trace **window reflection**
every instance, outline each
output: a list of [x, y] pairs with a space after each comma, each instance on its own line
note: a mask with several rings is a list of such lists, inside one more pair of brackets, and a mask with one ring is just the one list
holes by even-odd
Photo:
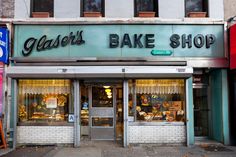
[[49, 12], [50, 17], [54, 17], [53, 16], [54, 0], [33, 0], [33, 12]]
[[97, 126], [108, 127], [112, 127], [113, 125], [113, 118], [105, 118], [93, 117], [92, 120], [92, 126]]
[[[158, 1], [156, 0], [135, 0], [135, 16], [140, 17], [154, 17], [158, 15]], [[146, 15], [143, 14], [147, 13], [146, 14]]]
[[207, 10], [208, 2], [208, 0], [187, 0], [185, 1], [186, 9], [186, 15], [187, 15], [191, 12], [207, 12], [208, 8]]
[[92, 90], [92, 96], [93, 94], [92, 103], [92, 107], [113, 107], [113, 98], [112, 100], [113, 94], [112, 96], [113, 92], [113, 89], [109, 87], [108, 88], [104, 87], [93, 87]]
[[102, 0], [84, 0], [84, 11], [87, 12], [101, 12], [102, 10]]
[[154, 5], [153, 0], [136, 0], [136, 4], [138, 5], [136, 5], [138, 13], [140, 11], [154, 11], [154, 7], [153, 3]]

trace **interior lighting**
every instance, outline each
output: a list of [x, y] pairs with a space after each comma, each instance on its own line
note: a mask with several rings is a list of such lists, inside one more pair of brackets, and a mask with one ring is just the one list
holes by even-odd
[[106, 94], [107, 93], [110, 93], [111, 91], [111, 89], [105, 89]]
[[103, 88], [110, 88], [110, 86], [103, 86]]

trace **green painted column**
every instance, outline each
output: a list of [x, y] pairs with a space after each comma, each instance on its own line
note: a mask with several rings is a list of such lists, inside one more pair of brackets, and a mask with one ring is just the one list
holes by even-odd
[[187, 110], [186, 114], [187, 122], [187, 146], [194, 145], [194, 113], [193, 98], [193, 94], [192, 81], [192, 77], [186, 80], [186, 102], [187, 106], [186, 110]]
[[229, 95], [228, 90], [229, 92], [228, 85], [228, 78], [227, 69], [223, 69], [221, 70], [222, 72], [222, 110], [223, 126], [223, 137], [224, 141], [223, 141], [225, 145], [229, 145], [230, 144], [229, 133]]
[[223, 132], [222, 127], [223, 129], [222, 122], [222, 84], [221, 71], [219, 70], [212, 70], [210, 74], [210, 78], [211, 102], [211, 106], [212, 118], [211, 116], [212, 122], [211, 120], [212, 128], [212, 132], [210, 138], [219, 142], [223, 142]]
[[229, 106], [228, 97], [228, 83], [227, 70], [225, 69], [216, 69], [218, 70], [213, 70], [210, 75], [211, 87], [211, 101], [212, 115], [211, 120], [212, 118], [212, 133], [211, 138], [224, 144], [227, 145], [229, 144], [229, 111], [228, 104]]

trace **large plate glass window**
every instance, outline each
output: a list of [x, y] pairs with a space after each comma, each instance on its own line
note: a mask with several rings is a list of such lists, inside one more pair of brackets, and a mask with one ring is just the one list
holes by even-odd
[[18, 97], [18, 104], [17, 102], [18, 110], [18, 116], [19, 122], [60, 122], [68, 120], [68, 113], [73, 113], [73, 108], [71, 102], [71, 84], [70, 80], [38, 80], [40, 79], [34, 80], [25, 80], [21, 79], [23, 80], [19, 80]]
[[[54, 15], [53, 16], [54, 8], [54, 0], [31, 0], [31, 6], [32, 14], [31, 14], [33, 18], [36, 15], [37, 17], [41, 17], [40, 16], [42, 17], [44, 16], [47, 17], [45, 16], [53, 17]], [[37, 14], [35, 14], [36, 12]]]
[[135, 16], [138, 17], [157, 17], [158, 15], [158, 1], [156, 0], [134, 0], [135, 4], [134, 2], [135, 6]]
[[[152, 80], [146, 79], [148, 80], [135, 80], [135, 87], [134, 87], [130, 86], [129, 90], [131, 95], [135, 94], [132, 100], [134, 102], [129, 102], [130, 109], [129, 113], [135, 112], [134, 113], [137, 121], [156, 122], [185, 122], [185, 112], [186, 108], [185, 101], [185, 83], [184, 79], [158, 79]], [[136, 110], [133, 112], [133, 108], [136, 104]], [[131, 89], [135, 88], [135, 90]]]
[[82, 2], [82, 13], [81, 15], [85, 17], [99, 17], [104, 16], [104, 0], [84, 0], [80, 1]]
[[185, 0], [186, 16], [189, 17], [205, 17], [207, 16], [208, 8], [208, 0]]

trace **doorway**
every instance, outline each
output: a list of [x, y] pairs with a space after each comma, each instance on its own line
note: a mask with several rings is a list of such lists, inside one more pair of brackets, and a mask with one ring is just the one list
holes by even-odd
[[81, 137], [85, 136], [90, 140], [114, 140], [114, 141], [123, 139], [123, 88], [122, 83], [114, 82], [104, 82], [99, 81], [97, 82], [85, 81], [80, 85], [81, 97], [80, 95], [81, 105], [81, 114], [80, 118], [81, 122]]
[[193, 90], [194, 106], [194, 127], [195, 137], [204, 137], [208, 138], [209, 136], [209, 110], [210, 112], [208, 101], [208, 90], [207, 86], [199, 85], [201, 86], [194, 86]]
[[194, 114], [194, 132], [195, 138], [200, 140], [209, 139], [211, 131], [211, 124], [210, 120], [211, 114], [210, 95], [209, 80], [209, 71], [206, 69], [196, 69], [194, 70], [193, 81], [193, 94]]

